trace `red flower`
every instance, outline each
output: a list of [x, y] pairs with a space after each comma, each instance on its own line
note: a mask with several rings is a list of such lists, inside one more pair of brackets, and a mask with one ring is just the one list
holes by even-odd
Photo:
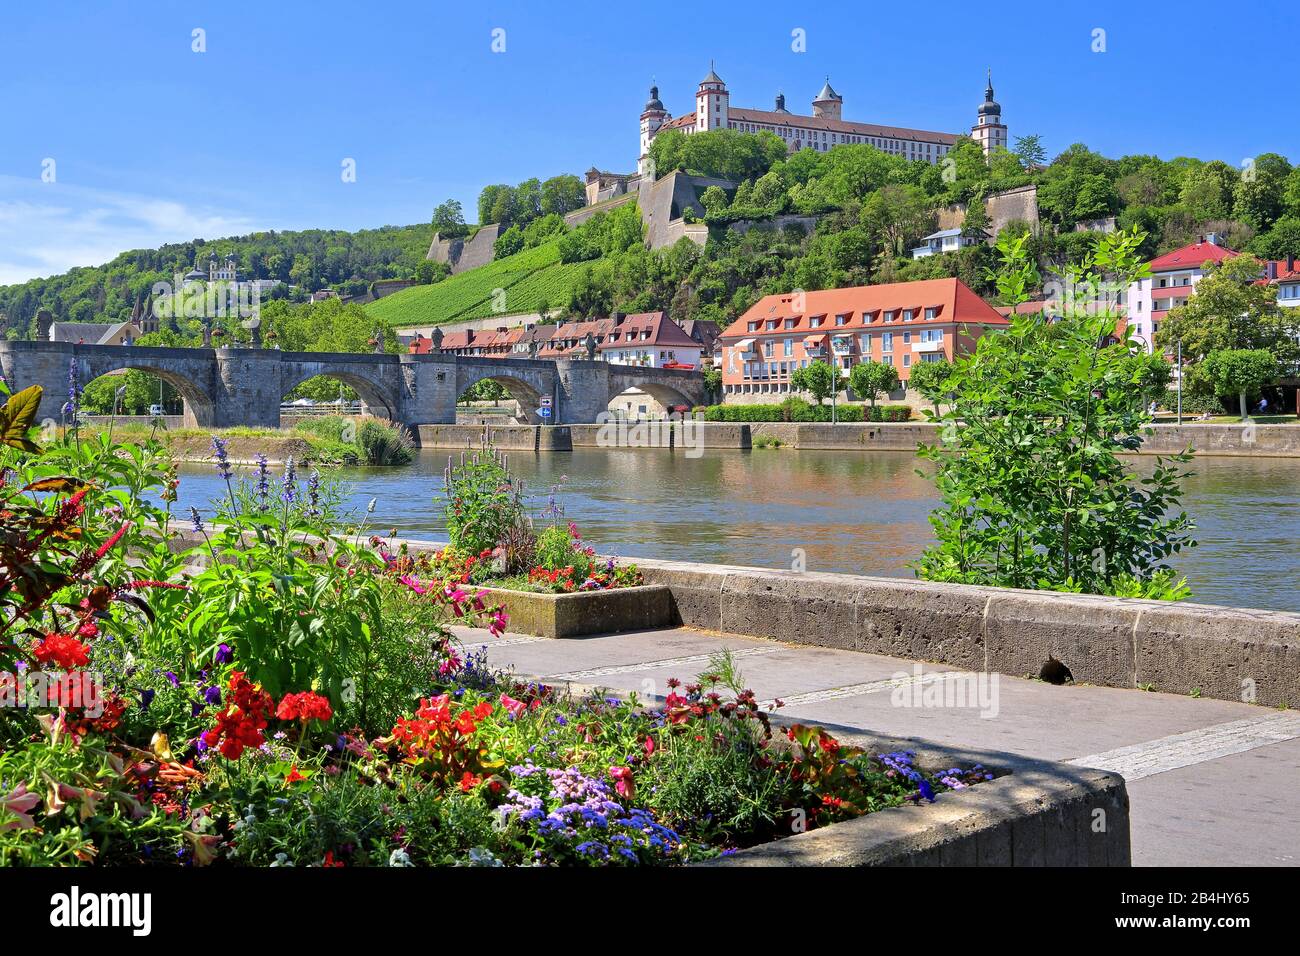
[[292, 767], [290, 772], [286, 775], [285, 780], [286, 783], [293, 783], [307, 779], [298, 770], [298, 769], [295, 763]]
[[32, 656], [43, 665], [53, 664], [57, 669], [68, 670], [89, 665], [88, 646], [66, 634], [49, 634], [32, 649]]
[[329, 700], [325, 696], [308, 691], [286, 694], [277, 708], [276, 717], [281, 720], [300, 720], [305, 723], [310, 720], [328, 721], [334, 715]]
[[219, 746], [220, 751], [227, 759], [238, 760], [246, 747], [259, 747], [264, 741], [263, 734], [274, 703], [270, 695], [259, 686], [249, 681], [242, 672], [236, 671], [231, 674], [228, 684], [231, 703], [216, 718], [217, 724], [202, 735], [203, 742], [207, 747]]

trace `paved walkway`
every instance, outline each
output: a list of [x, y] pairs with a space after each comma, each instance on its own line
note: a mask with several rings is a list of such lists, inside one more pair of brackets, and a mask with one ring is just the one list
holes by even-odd
[[988, 674], [982, 686], [952, 668], [886, 657], [684, 629], [668, 629], [576, 639], [550, 640], [509, 634], [494, 640], [485, 631], [457, 630], [467, 647], [488, 646], [490, 663], [528, 675], [663, 695], [671, 676], [688, 682], [707, 669], [709, 656], [730, 648], [747, 683], [762, 700], [783, 699], [783, 715], [941, 744], [1006, 751], [1119, 771], [1127, 780], [1131, 803], [1133, 861], [1135, 865], [1300, 865], [1300, 713], [1222, 701], [1094, 686], [1053, 686], [1037, 681]]

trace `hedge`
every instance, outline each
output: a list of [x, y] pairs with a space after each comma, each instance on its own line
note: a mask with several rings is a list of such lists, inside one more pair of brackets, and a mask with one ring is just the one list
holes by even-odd
[[[696, 407], [695, 411], [702, 413], [705, 421], [731, 422], [831, 422], [831, 409], [830, 404], [814, 405], [796, 400], [788, 401], [781, 404], [728, 404]], [[874, 407], [863, 405], [842, 405], [837, 406], [837, 419], [841, 422], [898, 422], [910, 420], [911, 408], [905, 405], [882, 405]]]

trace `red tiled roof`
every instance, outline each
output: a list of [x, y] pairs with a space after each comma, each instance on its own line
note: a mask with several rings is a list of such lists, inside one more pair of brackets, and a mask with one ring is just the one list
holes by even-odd
[[[803, 293], [804, 313], [794, 312], [794, 295], [777, 294], [764, 297], [724, 330], [720, 338], [726, 340], [757, 335], [777, 335], [790, 332], [807, 334], [813, 330], [808, 319], [821, 315], [848, 315], [847, 324], [840, 326], [821, 326], [819, 333], [839, 333], [868, 326], [884, 325], [880, 312], [896, 312], [895, 321], [887, 326], [905, 328], [941, 323], [963, 323], [1003, 326], [1008, 321], [957, 278], [946, 278], [911, 282], [852, 287]], [[754, 332], [748, 332], [748, 322], [764, 322], [773, 318], [782, 319], [779, 329], [769, 331], [764, 326]], [[940, 308], [939, 317], [927, 320], [923, 317], [926, 306]], [[914, 309], [914, 320], [904, 323], [901, 319], [901, 311]], [[785, 319], [796, 320], [792, 328], [786, 329]]]
[[1207, 262], [1218, 263], [1226, 259], [1234, 257], [1239, 253], [1206, 241], [1198, 241], [1160, 256], [1150, 262], [1150, 271], [1157, 272], [1199, 268]]
[[[600, 346], [602, 350], [623, 347], [633, 344], [648, 346], [666, 346], [692, 348], [701, 348], [700, 343], [694, 340], [662, 311], [627, 315], [620, 324], [611, 329], [605, 340]], [[648, 333], [648, 337], [641, 339], [643, 333]]]
[[729, 109], [729, 117], [738, 121], [832, 132], [841, 132], [873, 137], [930, 142], [953, 145], [958, 137], [953, 134], [840, 120], [826, 117], [807, 116], [763, 110], [736, 107]]

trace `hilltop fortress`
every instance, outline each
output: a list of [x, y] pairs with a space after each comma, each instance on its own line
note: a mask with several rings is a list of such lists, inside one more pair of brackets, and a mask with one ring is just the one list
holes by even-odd
[[[701, 193], [712, 184], [732, 190], [737, 183], [674, 171], [656, 179], [650, 163], [650, 146], [657, 134], [674, 129], [686, 135], [720, 129], [732, 129], [748, 133], [769, 132], [781, 138], [791, 153], [805, 148], [826, 151], [843, 144], [865, 144], [912, 161], [940, 162], [957, 141], [958, 134], [858, 122], [843, 119], [844, 97], [833, 89], [828, 78], [811, 103], [812, 113], [803, 116], [787, 109], [784, 94], [778, 93], [772, 110], [733, 106], [725, 83], [712, 67], [696, 88], [694, 111], [673, 117], [660, 99], [658, 86], [652, 86], [639, 119], [639, 149], [636, 173], [619, 173], [590, 168], [585, 175], [586, 206], [564, 216], [570, 228], [595, 214], [636, 199], [645, 225], [647, 246], [665, 248], [684, 236], [702, 245], [708, 236], [704, 223], [684, 221], [687, 208], [702, 215]], [[427, 258], [448, 264], [456, 274], [491, 261], [501, 226], [489, 223], [468, 239], [434, 237]], [[1001, 105], [995, 100], [990, 71], [983, 100], [969, 134], [988, 153], [1008, 145], [1007, 126], [1001, 122]], [[798, 221], [811, 226], [813, 217], [786, 215], [767, 225], [777, 227]], [[738, 223], [731, 228], [748, 229], [748, 224]]]

